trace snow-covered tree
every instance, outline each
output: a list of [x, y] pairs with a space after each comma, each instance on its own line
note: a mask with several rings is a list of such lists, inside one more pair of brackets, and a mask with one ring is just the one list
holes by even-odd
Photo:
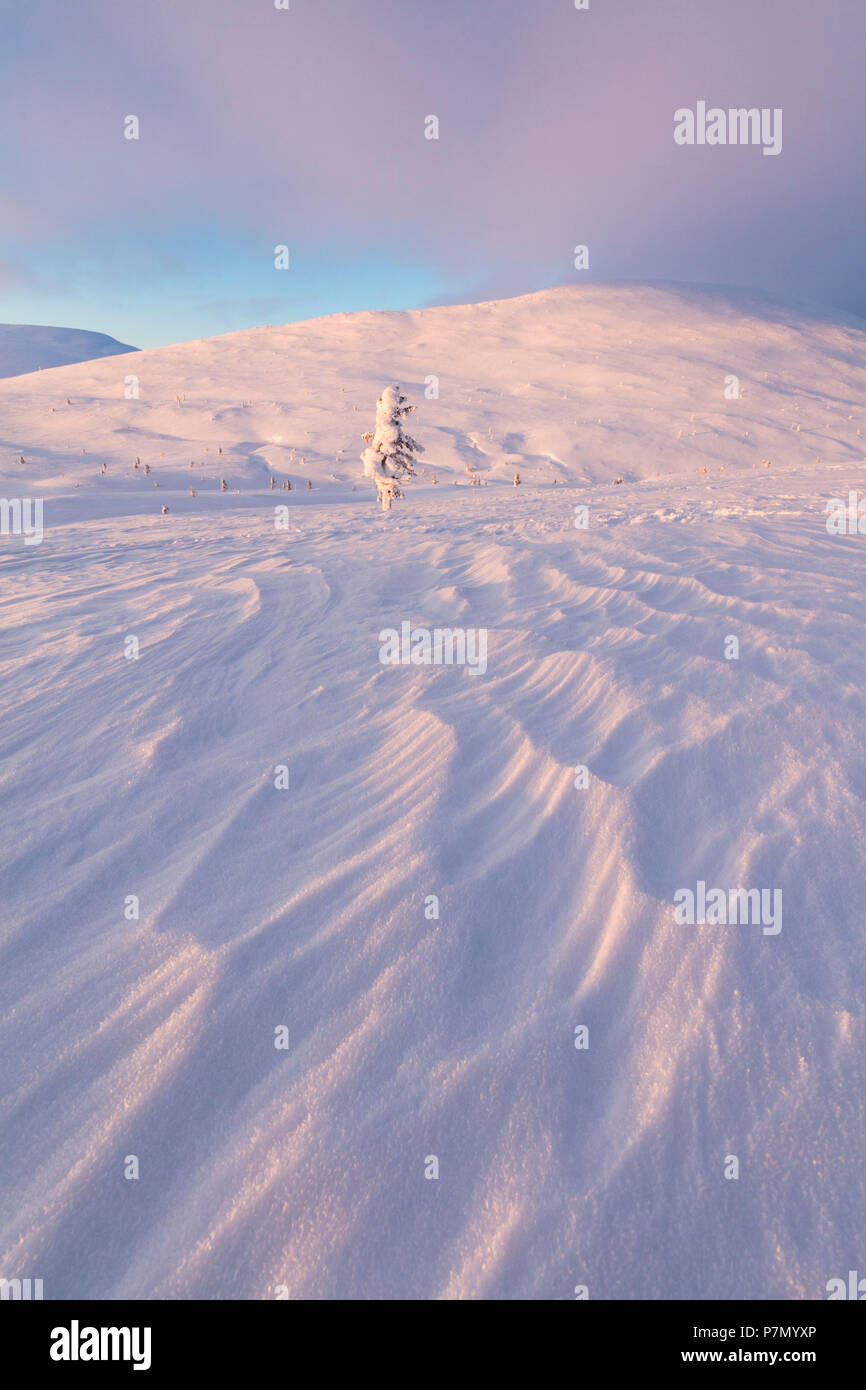
[[361, 455], [364, 466], [364, 474], [375, 481], [383, 510], [389, 510], [393, 500], [404, 497], [398, 481], [404, 477], [415, 475], [414, 456], [423, 452], [423, 447], [404, 430], [405, 418], [417, 407], [407, 404], [407, 398], [401, 394], [399, 386], [385, 388], [377, 403], [376, 429], [361, 436], [368, 445]]

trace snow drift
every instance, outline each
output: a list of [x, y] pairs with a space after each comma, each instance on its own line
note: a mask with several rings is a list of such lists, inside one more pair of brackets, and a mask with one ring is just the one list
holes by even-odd
[[[864, 920], [858, 882], [866, 837], [865, 536], [828, 533], [826, 500], [864, 486], [866, 335], [860, 328], [697, 292], [592, 288], [473, 307], [336, 318], [137, 354], [141, 399], [123, 398], [125, 364], [106, 360], [0, 384], [5, 490], [23, 478], [46, 492], [44, 543], [2, 538], [3, 850], [0, 1268], [6, 1277], [42, 1277], [47, 1298], [574, 1298], [826, 1298], [827, 1281], [863, 1266]], [[387, 516], [359, 477], [358, 440], [384, 384], [406, 386], [427, 470]], [[380, 663], [378, 634], [403, 624], [486, 631], [486, 671]], [[783, 928], [676, 921], [674, 896], [701, 883], [783, 893]], [[314, 479], [313, 492], [267, 492], [269, 470]], [[290, 505], [289, 530], [274, 527], [274, 502]], [[467, 462], [483, 471], [488, 487], [468, 486]]]

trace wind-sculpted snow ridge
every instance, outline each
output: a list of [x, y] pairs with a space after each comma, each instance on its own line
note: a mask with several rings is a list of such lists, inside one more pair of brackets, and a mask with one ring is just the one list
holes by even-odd
[[[7, 859], [4, 890], [0, 1267], [39, 1273], [51, 1298], [436, 1298], [571, 1298], [580, 1283], [596, 1298], [823, 1298], [827, 1279], [857, 1266], [863, 1222], [864, 923], [857, 883], [866, 835], [864, 538], [827, 534], [823, 500], [862, 482], [840, 428], [838, 465], [719, 473], [688, 476], [625, 486], [413, 489], [395, 512], [380, 516], [371, 497], [294, 507], [288, 532], [274, 529], [271, 494], [225, 500], [225, 509], [108, 517], [61, 509], [40, 547], [3, 549], [2, 768]], [[674, 894], [699, 882], [782, 887], [784, 928], [676, 924]], [[378, 633], [402, 623], [487, 630], [487, 671], [380, 663]], [[85, 395], [111, 379], [106, 365], [67, 369]], [[140, 897], [140, 921], [124, 920], [125, 895]], [[589, 505], [589, 529], [574, 527], [574, 503]], [[833, 412], [816, 391], [809, 406], [816, 420]], [[122, 1178], [129, 1154], [140, 1158], [139, 1181]], [[128, 633], [140, 640], [139, 660], [122, 657]], [[724, 1180], [727, 1156], [739, 1157], [740, 1180]], [[289, 789], [275, 788], [275, 765], [289, 768]], [[277, 1026], [289, 1027], [289, 1049], [274, 1048]], [[429, 1155], [439, 1158], [439, 1181], [423, 1176]], [[332, 421], [332, 449], [348, 422]]]

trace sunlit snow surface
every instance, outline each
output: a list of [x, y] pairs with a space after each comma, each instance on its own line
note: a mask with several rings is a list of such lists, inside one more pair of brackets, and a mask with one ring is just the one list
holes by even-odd
[[[829, 536], [825, 501], [866, 485], [866, 333], [689, 292], [561, 290], [492, 306], [337, 318], [91, 363], [0, 383], [2, 494], [45, 496], [44, 543], [1, 538], [3, 857], [0, 1273], [44, 1279], [45, 1297], [270, 1298], [284, 1285], [292, 1298], [572, 1298], [579, 1283], [595, 1298], [823, 1298], [827, 1280], [863, 1266], [864, 861], [866, 536]], [[408, 390], [427, 471], [384, 516], [357, 460], [379, 391], [392, 380]], [[380, 665], [378, 632], [402, 623], [488, 629], [488, 671]], [[784, 927], [675, 925], [673, 894], [697, 882], [783, 889]], [[266, 491], [266, 464], [295, 482], [292, 493]], [[726, 374], [740, 375], [742, 399], [724, 399]], [[135, 370], [142, 396], [126, 400], [123, 377]], [[574, 505], [589, 506], [589, 530], [574, 528]], [[590, 1049], [574, 1049], [576, 1025], [590, 1027]], [[130, 894], [140, 897], [140, 922], [123, 918]], [[440, 399], [424, 400], [427, 376], [440, 376]], [[279, 504], [291, 507], [288, 531], [273, 526]], [[290, 1028], [289, 1051], [273, 1047], [279, 1024]], [[130, 1154], [141, 1162], [138, 1182], [122, 1176]], [[278, 764], [290, 768], [289, 790], [273, 786]], [[424, 1179], [427, 1156], [439, 1157], [439, 1181]], [[139, 660], [123, 658], [127, 635], [139, 639]], [[739, 1180], [723, 1177], [728, 1154], [739, 1158]], [[468, 487], [467, 460], [490, 484]]]

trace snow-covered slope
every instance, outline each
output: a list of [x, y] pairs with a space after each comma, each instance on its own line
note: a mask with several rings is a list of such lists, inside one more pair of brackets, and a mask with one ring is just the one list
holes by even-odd
[[[6, 1277], [42, 1277], [46, 1297], [571, 1298], [579, 1284], [594, 1298], [825, 1298], [827, 1280], [863, 1268], [866, 945], [859, 878], [866, 844], [865, 537], [827, 534], [825, 501], [864, 487], [866, 336], [855, 327], [738, 310], [703, 293], [591, 289], [463, 309], [353, 316], [138, 354], [141, 400], [122, 399], [127, 363], [92, 363], [0, 386], [7, 477], [38, 478], [46, 496], [44, 543], [0, 542], [4, 903], [0, 957], [0, 1267]], [[438, 373], [442, 392], [411, 419], [443, 486], [425, 477], [385, 516], [357, 479], [359, 434], [384, 383], [418, 384]], [[487, 672], [380, 664], [378, 633], [406, 622], [488, 630]], [[783, 890], [783, 928], [676, 924], [674, 894], [698, 884]], [[269, 431], [305, 457], [313, 492], [264, 492]], [[477, 489], [459, 471], [470, 452], [492, 483]], [[723, 400], [725, 374], [740, 375], [742, 400]], [[513, 456], [536, 483], [509, 487]], [[290, 502], [290, 529], [275, 529], [273, 505]], [[155, 467], [146, 480], [129, 470], [136, 453]], [[237, 494], [217, 491], [223, 466]]]
[[[28, 458], [27, 478], [43, 489], [64, 488], [74, 481], [101, 492], [171, 486], [217, 489], [223, 475], [234, 489], [260, 488], [270, 475], [325, 485], [355, 483], [360, 477], [361, 434], [374, 424], [376, 399], [383, 386], [398, 380], [419, 408], [412, 421], [425, 436], [428, 476], [463, 478], [471, 468], [487, 478], [510, 481], [516, 468], [528, 482], [579, 482], [646, 477], [774, 463], [861, 460], [866, 449], [845, 402], [863, 400], [864, 327], [809, 318], [746, 295], [631, 286], [560, 289], [490, 304], [337, 316], [276, 328], [262, 328], [70, 367], [37, 380], [0, 381], [0, 465], [22, 453]], [[132, 470], [136, 455], [153, 470], [148, 478]]]
[[35, 325], [0, 324], [0, 377], [9, 377], [134, 351], [135, 349], [103, 334], [83, 330]]

